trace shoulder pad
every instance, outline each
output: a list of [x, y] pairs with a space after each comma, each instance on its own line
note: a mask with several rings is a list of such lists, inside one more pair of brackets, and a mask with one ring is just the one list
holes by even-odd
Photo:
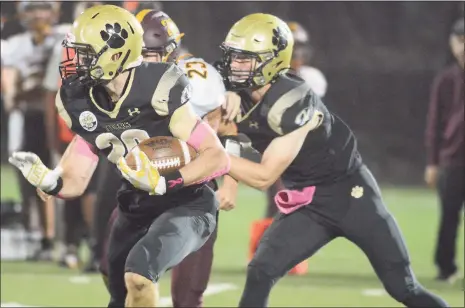
[[65, 105], [70, 102], [74, 99], [80, 99], [85, 97], [89, 88], [83, 85], [79, 82], [78, 77], [77, 75], [72, 75], [62, 80], [62, 84], [59, 91], [61, 96], [61, 99]]
[[168, 64], [157, 85], [153, 94], [151, 101], [152, 106], [157, 114], [164, 116], [170, 115], [178, 108], [190, 100], [192, 90], [189, 81], [182, 70], [174, 64]]
[[267, 121], [269, 125], [274, 131], [280, 135], [285, 135], [303, 126], [312, 121], [315, 121], [313, 130], [321, 124], [321, 119], [323, 112], [319, 110], [322, 105], [321, 101], [315, 93], [309, 89], [309, 86], [305, 83], [302, 84], [279, 97], [269, 110]]

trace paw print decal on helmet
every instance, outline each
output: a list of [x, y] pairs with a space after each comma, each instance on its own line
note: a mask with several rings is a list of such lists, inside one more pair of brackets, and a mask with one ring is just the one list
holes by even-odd
[[114, 25], [108, 24], [105, 25], [105, 30], [100, 31], [101, 38], [106, 42], [109, 47], [113, 49], [117, 49], [123, 47], [125, 44], [127, 37], [128, 39], [128, 34], [127, 30], [123, 29], [119, 23], [114, 23]]
[[288, 42], [281, 28], [277, 27], [278, 28], [274, 29], [273, 30], [272, 44], [276, 46], [276, 52], [278, 52], [285, 49], [287, 47], [288, 43]]

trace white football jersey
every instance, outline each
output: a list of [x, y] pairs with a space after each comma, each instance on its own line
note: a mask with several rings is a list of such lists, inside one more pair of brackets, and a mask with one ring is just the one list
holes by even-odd
[[[60, 45], [65, 35], [68, 30], [67, 26], [58, 25], [53, 27], [53, 30], [51, 34], [45, 38], [44, 42], [40, 45], [36, 45], [33, 43], [32, 34], [29, 32], [24, 32], [13, 36], [8, 39], [6, 43], [7, 48], [4, 50], [2, 45], [2, 65], [14, 67], [18, 70], [22, 81], [21, 91], [25, 92], [33, 90], [43, 85], [42, 84], [45, 73], [47, 64], [51, 57], [55, 46]], [[58, 71], [57, 66], [54, 70]]]
[[303, 66], [299, 68], [298, 73], [299, 76], [306, 81], [306, 82], [315, 93], [321, 98], [325, 96], [327, 89], [327, 81], [325, 77], [321, 71], [316, 68], [308, 66]]
[[203, 117], [223, 104], [226, 90], [221, 76], [216, 69], [201, 58], [192, 57], [192, 58], [181, 59], [177, 64], [185, 73], [187, 75], [192, 86], [192, 91], [190, 101], [197, 115]]

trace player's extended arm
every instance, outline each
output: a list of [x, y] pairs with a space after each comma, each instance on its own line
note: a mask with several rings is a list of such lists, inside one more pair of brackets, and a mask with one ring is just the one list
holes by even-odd
[[308, 133], [316, 127], [315, 120], [310, 122], [290, 133], [274, 139], [267, 148], [264, 153], [260, 163], [255, 163], [239, 157], [231, 156], [231, 167], [229, 172], [235, 179], [244, 183], [249, 186], [262, 190], [268, 189], [281, 175], [296, 157], [300, 150]]
[[58, 193], [58, 196], [64, 199], [70, 199], [78, 197], [82, 195], [86, 189], [95, 170], [98, 162], [98, 156], [92, 146], [79, 136], [77, 134], [68, 146], [60, 161], [59, 165], [63, 171], [61, 177], [63, 181], [63, 185], [61, 189]]
[[198, 118], [193, 111], [190, 104], [185, 104], [177, 109], [172, 115], [169, 126], [172, 135], [186, 142], [193, 147], [199, 152], [199, 156], [194, 160], [180, 169], [179, 171], [182, 177], [184, 185], [189, 185], [209, 180], [222, 175], [228, 172], [230, 167], [230, 160], [225, 150], [221, 144], [213, 129], [206, 123]]
[[51, 196], [56, 196], [63, 199], [70, 199], [78, 197], [83, 194], [96, 167], [98, 159], [88, 143], [78, 136], [76, 136], [69, 145], [60, 163], [55, 169], [51, 170], [45, 166], [41, 160], [35, 153], [27, 152], [14, 152], [8, 161], [19, 169], [28, 182], [44, 193]]

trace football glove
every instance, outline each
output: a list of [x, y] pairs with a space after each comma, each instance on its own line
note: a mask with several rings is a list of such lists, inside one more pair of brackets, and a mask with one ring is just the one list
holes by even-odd
[[54, 170], [51, 170], [45, 166], [39, 157], [35, 153], [29, 152], [14, 152], [10, 158], [9, 156], [9, 162], [20, 170], [23, 175], [30, 184], [43, 191], [48, 192], [54, 190], [63, 171], [61, 167], [57, 166]]
[[118, 168], [125, 179], [132, 184], [135, 188], [149, 192], [150, 195], [162, 195], [166, 193], [166, 180], [159, 173], [157, 168], [151, 162], [145, 153], [136, 146], [132, 151], [136, 165], [136, 170], [131, 169], [128, 165], [124, 157], [120, 158], [117, 163]]

